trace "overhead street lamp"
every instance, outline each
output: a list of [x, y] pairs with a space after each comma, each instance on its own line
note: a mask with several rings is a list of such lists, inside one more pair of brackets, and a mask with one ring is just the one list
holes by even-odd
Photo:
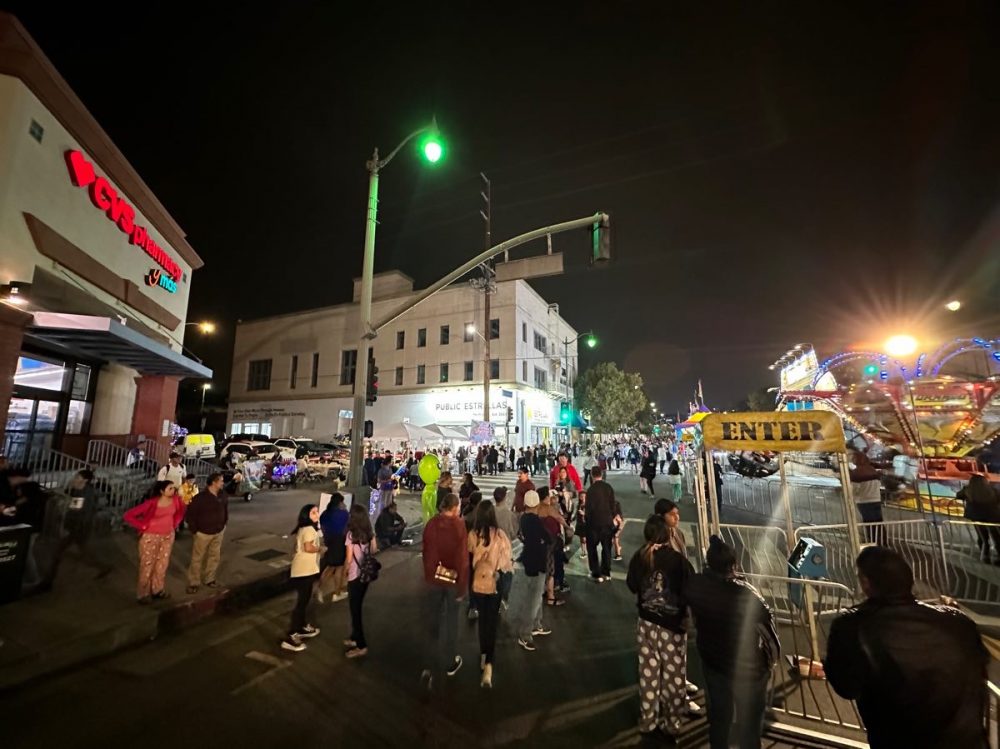
[[[598, 340], [592, 330], [581, 334], [571, 340], [567, 338], [563, 340], [564, 350], [564, 360], [568, 371], [569, 365], [568, 346], [572, 343], [577, 343], [581, 338], [586, 338], [585, 342], [588, 348], [593, 349], [598, 345]], [[569, 394], [569, 376], [567, 371], [565, 391], [566, 399], [570, 402], [572, 407], [575, 397], [575, 391], [573, 399]]]
[[371, 159], [365, 163], [369, 174], [369, 188], [360, 298], [360, 325], [354, 388], [354, 405], [352, 419], [349, 478], [349, 485], [355, 487], [362, 486], [363, 453], [362, 448], [366, 395], [365, 384], [368, 380], [370, 341], [374, 336], [372, 328], [372, 290], [378, 202], [378, 184], [380, 171], [389, 163], [404, 146], [419, 137], [419, 145], [423, 158], [430, 164], [437, 164], [444, 156], [445, 148], [439, 137], [436, 119], [432, 120], [429, 124], [414, 131], [407, 136], [384, 158], [380, 158], [378, 148], [374, 149]]
[[209, 381], [209, 383], [203, 383], [201, 386], [201, 411], [204, 412], [205, 402], [205, 398], [207, 391], [211, 389], [212, 385]]
[[198, 322], [191, 322], [185, 323], [185, 327], [193, 326], [197, 327], [200, 332], [207, 335], [212, 334], [217, 331], [215, 323], [208, 321], [200, 321]]

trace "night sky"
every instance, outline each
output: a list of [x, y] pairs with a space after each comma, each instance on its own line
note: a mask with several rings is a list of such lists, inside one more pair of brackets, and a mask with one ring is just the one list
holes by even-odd
[[[482, 248], [479, 171], [493, 180], [493, 242], [543, 225], [607, 210], [614, 224], [613, 266], [591, 271], [586, 233], [554, 239], [567, 256], [567, 274], [533, 283], [579, 331], [594, 329], [602, 344], [581, 365], [607, 359], [643, 374], [649, 395], [663, 410], [683, 412], [700, 377], [708, 404], [728, 409], [751, 389], [777, 383], [765, 367], [796, 342], [813, 342], [823, 355], [904, 329], [929, 340], [945, 334], [999, 335], [997, 261], [1000, 256], [1000, 55], [995, 44], [1000, 14], [993, 3], [595, 3], [477, 4], [474, 17], [466, 4], [417, 3], [382, 12], [384, 4], [282, 2], [259, 14], [213, 4], [8, 4], [180, 225], [207, 265], [195, 275], [189, 317], [221, 322], [223, 332], [212, 342], [191, 340], [188, 345], [221, 375], [216, 386], [227, 387], [234, 321], [347, 301], [360, 270], [367, 182], [364, 164], [376, 144], [385, 152], [435, 114], [449, 145], [448, 160], [430, 170], [405, 151], [383, 172], [375, 271], [398, 268], [425, 286]], [[942, 310], [951, 297], [966, 303], [956, 316]]]

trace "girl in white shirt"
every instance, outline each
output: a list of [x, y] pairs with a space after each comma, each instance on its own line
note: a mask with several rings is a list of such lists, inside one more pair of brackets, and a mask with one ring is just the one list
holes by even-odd
[[316, 505], [308, 504], [301, 508], [293, 533], [295, 538], [295, 549], [290, 571], [290, 581], [297, 594], [296, 603], [291, 615], [291, 619], [287, 635], [281, 644], [281, 648], [295, 652], [303, 651], [307, 647], [303, 641], [319, 634], [319, 629], [307, 623], [307, 609], [312, 599], [313, 587], [319, 578], [321, 547], [319, 528], [319, 509]]

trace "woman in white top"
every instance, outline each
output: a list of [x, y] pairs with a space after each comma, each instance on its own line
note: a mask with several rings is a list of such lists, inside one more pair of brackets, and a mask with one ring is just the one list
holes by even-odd
[[346, 550], [345, 561], [348, 571], [348, 583], [347, 588], [351, 621], [351, 636], [343, 642], [348, 649], [345, 654], [348, 659], [367, 655], [367, 643], [363, 632], [362, 610], [363, 602], [369, 583], [361, 581], [361, 565], [366, 555], [374, 555], [378, 549], [368, 513], [362, 505], [353, 505], [350, 511], [345, 542]]
[[312, 599], [313, 587], [319, 578], [321, 547], [319, 528], [319, 509], [316, 505], [308, 504], [301, 508], [296, 526], [292, 531], [295, 537], [295, 549], [290, 571], [291, 583], [297, 594], [296, 603], [291, 615], [291, 619], [287, 635], [281, 644], [282, 648], [296, 652], [306, 649], [303, 640], [319, 635], [319, 629], [307, 623], [307, 609]]

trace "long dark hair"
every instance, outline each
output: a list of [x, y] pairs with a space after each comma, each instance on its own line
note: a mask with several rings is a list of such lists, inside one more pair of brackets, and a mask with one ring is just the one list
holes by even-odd
[[489, 546], [492, 535], [491, 529], [499, 530], [494, 506], [491, 501], [481, 501], [476, 508], [473, 526], [473, 530], [479, 540], [485, 546]]
[[653, 565], [653, 555], [655, 551], [655, 547], [667, 543], [669, 538], [668, 530], [664, 519], [658, 515], [652, 515], [647, 520], [644, 527], [644, 534], [645, 544], [642, 549], [642, 558], [646, 571], [651, 570]]
[[156, 481], [148, 491], [146, 499], [152, 499], [161, 497], [168, 486], [174, 485], [172, 481], [165, 480], [163, 481]]
[[355, 505], [351, 508], [347, 526], [347, 530], [350, 534], [352, 538], [352, 542], [362, 545], [370, 543], [374, 535], [370, 519], [366, 509], [361, 505]]
[[310, 517], [311, 511], [317, 506], [313, 504], [305, 504], [300, 510], [295, 526], [291, 532], [292, 535], [297, 534], [300, 529], [306, 527], [312, 527], [318, 530], [317, 524], [313, 522]]

